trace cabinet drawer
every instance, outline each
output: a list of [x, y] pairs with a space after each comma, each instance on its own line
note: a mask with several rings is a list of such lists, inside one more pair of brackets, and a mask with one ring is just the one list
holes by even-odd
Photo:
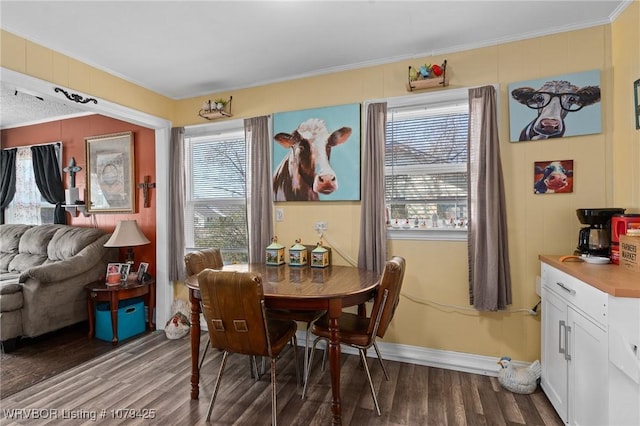
[[607, 294], [547, 264], [543, 263], [542, 266], [541, 278], [543, 286], [552, 291], [570, 304], [575, 308], [581, 311], [603, 327], [607, 328], [607, 308], [608, 298]]

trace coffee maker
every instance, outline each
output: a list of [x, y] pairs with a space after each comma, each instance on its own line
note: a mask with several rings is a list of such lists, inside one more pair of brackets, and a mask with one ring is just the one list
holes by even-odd
[[597, 208], [595, 209], [577, 209], [576, 211], [578, 218], [581, 223], [589, 226], [581, 228], [579, 232], [578, 245], [576, 254], [605, 257], [610, 257], [611, 235], [611, 218], [617, 214], [623, 214], [626, 209], [616, 208]]

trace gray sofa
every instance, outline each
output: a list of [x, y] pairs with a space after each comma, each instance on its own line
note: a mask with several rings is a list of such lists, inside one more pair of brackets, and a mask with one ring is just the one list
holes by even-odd
[[98, 228], [84, 228], [65, 225], [35, 225], [1, 224], [0, 229], [0, 340], [5, 351], [11, 351], [20, 336], [33, 337], [83, 321], [87, 319], [86, 293], [84, 286], [104, 276], [107, 263], [118, 261], [118, 249], [103, 247], [110, 235]]

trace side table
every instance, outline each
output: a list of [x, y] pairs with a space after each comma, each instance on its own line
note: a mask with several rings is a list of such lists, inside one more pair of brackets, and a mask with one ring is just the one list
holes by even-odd
[[87, 305], [89, 321], [89, 338], [93, 338], [95, 333], [95, 306], [96, 302], [109, 302], [110, 307], [113, 336], [112, 344], [117, 346], [118, 340], [117, 332], [118, 310], [119, 301], [129, 299], [136, 297], [143, 296], [145, 303], [148, 307], [148, 321], [150, 330], [155, 330], [155, 324], [153, 321], [153, 316], [155, 308], [155, 279], [152, 278], [143, 282], [131, 281], [127, 281], [115, 286], [109, 286], [103, 281], [96, 281], [85, 286], [87, 293]]

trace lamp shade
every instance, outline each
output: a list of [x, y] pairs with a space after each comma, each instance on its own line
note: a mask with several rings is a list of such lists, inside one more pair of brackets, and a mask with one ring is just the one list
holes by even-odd
[[128, 247], [149, 244], [150, 242], [142, 232], [139, 227], [136, 220], [123, 220], [118, 223], [111, 237], [104, 245], [106, 247]]

